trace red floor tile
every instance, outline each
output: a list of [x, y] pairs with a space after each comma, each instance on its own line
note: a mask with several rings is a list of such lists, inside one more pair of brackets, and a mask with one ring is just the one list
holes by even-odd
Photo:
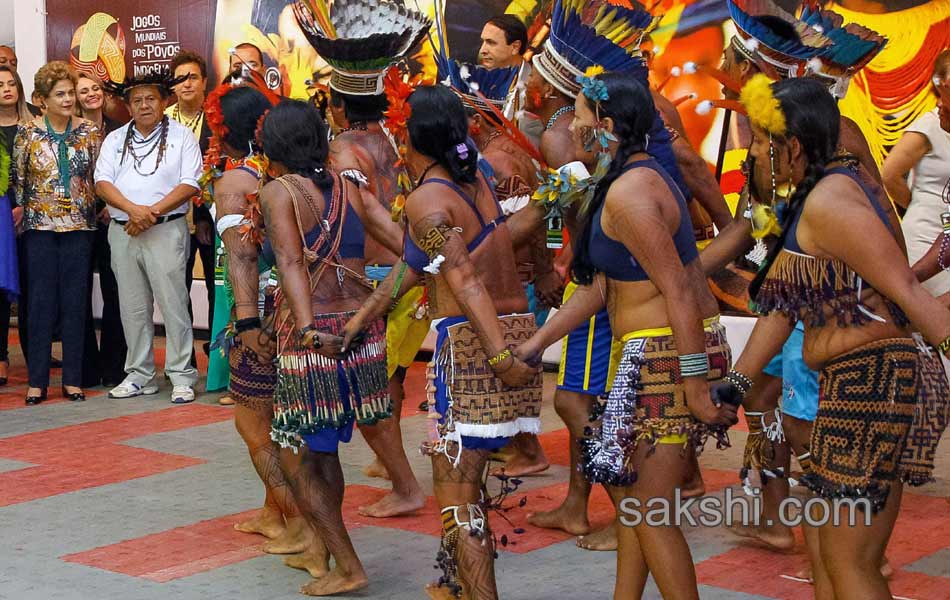
[[36, 465], [31, 467], [0, 473], [0, 507], [70, 492], [144, 477], [203, 463], [200, 459], [157, 452], [118, 444], [124, 441], [145, 435], [189, 428], [231, 419], [231, 412], [222, 408], [194, 404], [173, 408], [0, 439], [0, 457]]
[[[950, 600], [950, 578], [935, 577], [915, 572], [901, 570], [902, 567], [950, 546], [946, 533], [947, 512], [945, 499], [905, 493], [900, 514], [887, 553], [890, 563], [897, 571], [891, 582], [891, 592], [896, 595], [917, 600]], [[799, 534], [799, 548], [802, 553], [790, 555], [777, 554], [757, 547], [740, 545], [733, 549], [697, 564], [697, 578], [700, 583], [732, 590], [749, 592], [784, 600], [805, 600], [813, 597], [812, 586], [790, 580], [781, 575], [792, 575], [807, 566]]]

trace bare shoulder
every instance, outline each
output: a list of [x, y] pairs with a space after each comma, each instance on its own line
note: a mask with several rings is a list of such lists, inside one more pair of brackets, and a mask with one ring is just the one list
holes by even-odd
[[215, 190], [221, 193], [239, 193], [250, 194], [257, 191], [259, 182], [255, 176], [243, 169], [232, 169], [224, 173], [215, 183]]
[[554, 168], [558, 168], [566, 164], [575, 160], [575, 152], [574, 143], [570, 131], [566, 128], [556, 127], [543, 133], [541, 139], [541, 151], [543, 156], [549, 167]]
[[847, 175], [840, 173], [833, 173], [821, 178], [808, 195], [802, 213], [803, 218], [811, 218], [832, 219], [841, 214], [843, 210], [862, 207], [869, 208], [866, 196], [856, 181]]
[[290, 196], [283, 183], [276, 179], [267, 183], [261, 190], [261, 200], [269, 203], [276, 202], [281, 203], [289, 201]]

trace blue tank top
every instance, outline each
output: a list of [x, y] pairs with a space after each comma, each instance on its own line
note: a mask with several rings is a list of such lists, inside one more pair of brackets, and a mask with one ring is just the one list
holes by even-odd
[[[835, 167], [827, 170], [825, 175], [840, 174], [845, 175], [854, 181], [861, 189], [868, 199], [878, 216], [887, 227], [889, 231], [893, 232], [890, 221], [887, 214], [880, 205], [875, 194], [871, 192], [854, 171], [847, 167]], [[785, 242], [784, 247], [789, 250], [805, 255], [797, 241], [797, 228], [803, 211], [799, 210], [793, 217]]]
[[[351, 203], [347, 202], [344, 208], [346, 212], [338, 254], [342, 259], [363, 259], [365, 247], [365, 228], [358, 215]], [[323, 223], [329, 220], [333, 189], [323, 189], [324, 205], [320, 222], [308, 232], [304, 236], [307, 248], [312, 247], [319, 237]], [[331, 235], [316, 251], [319, 256], [324, 256], [328, 253], [339, 224], [339, 219], [334, 223], [329, 223], [331, 230]], [[276, 264], [276, 259], [271, 240], [266, 238], [262, 248], [262, 256], [268, 264]], [[306, 202], [298, 202], [298, 206], [303, 209], [307, 206]]]
[[[491, 191], [496, 212], [496, 217], [491, 221], [486, 223], [478, 209], [474, 200], [457, 185], [451, 181], [439, 178], [429, 178], [422, 185], [433, 183], [447, 187], [453, 191], [471, 208], [479, 222], [481, 229], [474, 239], [466, 246], [469, 253], [473, 252], [488, 236], [495, 228], [506, 220], [495, 194], [493, 186], [487, 185]], [[408, 231], [404, 235], [404, 248], [403, 259], [406, 264], [417, 272], [422, 273], [424, 268], [430, 263], [430, 258], [412, 239]], [[483, 171], [481, 176], [485, 177]]]
[[[591, 235], [588, 247], [591, 261], [595, 268], [611, 279], [622, 281], [642, 281], [649, 280], [649, 276], [623, 244], [609, 237], [603, 230], [600, 223], [605, 202], [591, 215]], [[680, 213], [680, 221], [679, 226], [673, 237], [677, 252], [682, 264], [687, 265], [697, 258], [698, 254], [690, 216], [683, 195], [671, 177], [653, 157], [628, 164], [623, 168], [623, 174], [634, 168], [648, 168], [653, 170], [663, 178], [678, 206]]]

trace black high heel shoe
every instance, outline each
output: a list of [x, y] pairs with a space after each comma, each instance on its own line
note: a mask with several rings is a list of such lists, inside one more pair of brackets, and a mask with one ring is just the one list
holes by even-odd
[[75, 402], [82, 402], [86, 400], [85, 396], [83, 391], [72, 393], [68, 392], [64, 385], [61, 390], [63, 397], [70, 401]]
[[44, 388], [39, 396], [32, 396], [28, 394], [26, 397], [25, 402], [26, 405], [36, 405], [47, 399], [47, 390]]

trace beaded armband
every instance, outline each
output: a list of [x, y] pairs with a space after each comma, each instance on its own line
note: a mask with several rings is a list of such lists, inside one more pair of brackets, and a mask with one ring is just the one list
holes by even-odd
[[708, 375], [709, 369], [708, 356], [704, 353], [693, 353], [695, 354], [679, 355], [680, 373], [682, 378], [701, 376]]

